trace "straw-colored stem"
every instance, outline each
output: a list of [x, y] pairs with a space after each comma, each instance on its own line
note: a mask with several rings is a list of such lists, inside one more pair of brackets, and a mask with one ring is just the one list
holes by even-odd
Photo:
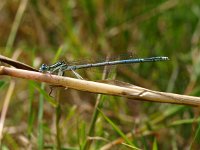
[[57, 85], [82, 91], [86, 91], [95, 93], [99, 93], [119, 96], [126, 97], [137, 100], [157, 102], [164, 103], [172, 103], [179, 104], [196, 106], [200, 106], [200, 99], [199, 97], [189, 96], [177, 94], [161, 92], [151, 90], [132, 85], [125, 86], [121, 85], [120, 86], [103, 83], [96, 82], [77, 79], [67, 77], [63, 77], [46, 73], [47, 74], [37, 72], [11, 68], [2, 66], [0, 68], [0, 75], [6, 75], [25, 79], [34, 80], [40, 82], [45, 82], [50, 84]]

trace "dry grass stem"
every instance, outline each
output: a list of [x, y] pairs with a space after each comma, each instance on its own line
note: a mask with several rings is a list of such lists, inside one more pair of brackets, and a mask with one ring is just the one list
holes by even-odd
[[8, 89], [4, 102], [1, 113], [0, 122], [0, 144], [3, 137], [3, 130], [4, 124], [6, 117], [7, 112], [11, 97], [13, 93], [15, 86], [15, 81], [11, 80], [11, 82]]
[[20, 78], [38, 81], [39, 82], [45, 82], [50, 84], [57, 85], [82, 91], [86, 91], [94, 93], [98, 93], [112, 95], [120, 96], [129, 98], [137, 100], [157, 102], [164, 103], [170, 103], [188, 105], [196, 106], [200, 106], [200, 99], [199, 97], [189, 96], [177, 94], [161, 92], [159, 92], [147, 89], [132, 85], [128, 84], [126, 84], [130, 86], [114, 85], [96, 82], [77, 79], [67, 77], [63, 77], [46, 73], [47, 74], [37, 72], [11, 68], [2, 66], [0, 68], [0, 75], [5, 75]]

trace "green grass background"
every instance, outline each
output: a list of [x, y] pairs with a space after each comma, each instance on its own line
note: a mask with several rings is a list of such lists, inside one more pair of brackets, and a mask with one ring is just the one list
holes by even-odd
[[[38, 68], [43, 63], [52, 64], [59, 60], [84, 62], [98, 60], [108, 56], [112, 58], [132, 53], [134, 57], [168, 56], [171, 60], [167, 62], [146, 63], [108, 68], [109, 73], [103, 78], [103, 69], [90, 69], [78, 71], [83, 78], [94, 81], [104, 79], [115, 79], [155, 90], [198, 96], [200, 95], [199, 77], [200, 69], [200, 1], [194, 0], [123, 0], [53, 0], [49, 1], [43, 0], [0, 0], [0, 54], [10, 57], [20, 51], [20, 56], [18, 60]], [[200, 149], [200, 143], [198, 109], [186, 106], [135, 101], [117, 97], [102, 95], [97, 100], [97, 95], [73, 90], [54, 89], [54, 98], [48, 96], [50, 86], [15, 78], [16, 85], [10, 101], [5, 121], [1, 149], [99, 149], [110, 142], [121, 137], [126, 144], [113, 145], [111, 149], [130, 149], [134, 147], [145, 149]], [[0, 107], [2, 111], [4, 101], [11, 79], [6, 77], [0, 77]], [[126, 133], [132, 133], [132, 139], [127, 138]], [[75, 77], [70, 72], [65, 75]], [[98, 101], [98, 108], [94, 105]]]

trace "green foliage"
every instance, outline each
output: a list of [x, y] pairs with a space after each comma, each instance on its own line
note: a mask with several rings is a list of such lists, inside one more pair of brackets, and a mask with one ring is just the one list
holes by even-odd
[[2, 87], [3, 89], [6, 84], [6, 82], [2, 80], [0, 80], [0, 90]]
[[140, 149], [136, 147], [132, 144], [132, 143], [126, 136], [117, 126], [114, 122], [104, 115], [103, 112], [102, 113], [100, 109], [97, 110], [101, 113], [101, 114], [106, 120], [113, 128], [116, 132], [117, 133], [132, 147], [135, 149]]
[[[146, 63], [133, 65], [117, 66], [111, 78], [123, 81], [156, 90], [198, 96], [200, 95], [200, 70], [200, 48], [200, 2], [195, 0], [186, 1], [172, 0], [155, 0], [151, 1], [143, 0], [99, 0], [95, 1], [89, 0], [70, 0], [52, 1], [21, 0], [11, 1], [5, 0], [0, 7], [1, 14], [0, 19], [0, 53], [10, 57], [20, 54], [18, 60], [38, 68], [41, 63], [52, 64], [63, 59], [67, 62], [76, 61], [91, 61], [104, 57], [125, 54], [131, 51], [138, 57], [167, 56], [171, 59], [167, 62]], [[189, 146], [193, 149], [199, 149], [199, 110], [188, 106], [181, 106], [169, 104], [162, 104], [128, 100], [112, 96], [103, 96], [97, 104], [96, 95], [84, 92], [78, 92], [70, 89], [54, 88], [51, 98], [47, 85], [41, 86], [32, 81], [21, 80], [15, 79], [16, 86], [11, 98], [6, 116], [1, 144], [1, 149], [48, 149], [99, 149], [106, 145], [111, 145], [110, 149], [127, 149], [137, 147], [143, 149], [183, 149]], [[82, 70], [78, 73], [85, 79], [92, 80], [102, 80], [103, 68]], [[0, 83], [1, 111], [5, 99], [10, 78], [1, 77]], [[117, 144], [110, 144], [114, 140], [123, 140]], [[54, 96], [55, 91], [60, 91], [59, 97]], [[69, 71], [66, 75], [74, 77]]]

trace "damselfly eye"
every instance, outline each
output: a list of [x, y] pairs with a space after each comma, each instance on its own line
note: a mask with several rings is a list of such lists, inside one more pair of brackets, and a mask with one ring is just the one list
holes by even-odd
[[48, 70], [48, 66], [45, 64], [41, 64], [43, 65], [39, 68], [39, 72], [44, 72]]

